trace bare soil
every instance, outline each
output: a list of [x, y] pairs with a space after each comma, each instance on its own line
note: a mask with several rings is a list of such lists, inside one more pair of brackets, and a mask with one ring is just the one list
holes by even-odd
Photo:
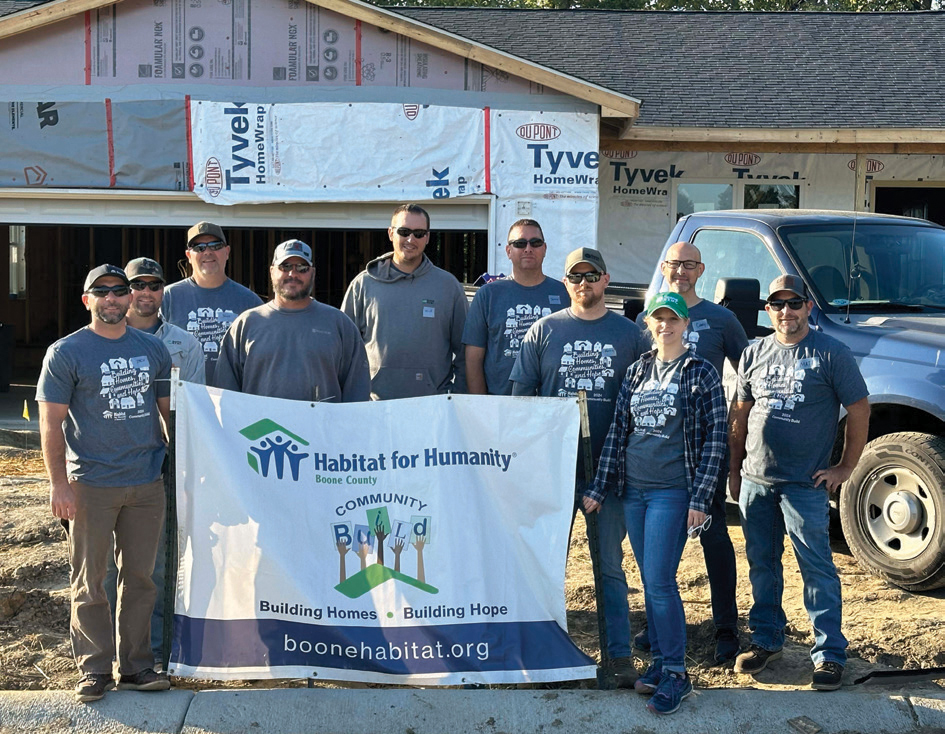
[[[71, 689], [77, 678], [68, 639], [69, 613], [68, 566], [64, 531], [48, 509], [48, 488], [39, 451], [0, 448], [0, 689]], [[844, 589], [844, 630], [850, 642], [850, 658], [844, 678], [845, 686], [872, 670], [945, 666], [945, 590], [916, 594], [899, 589], [862, 571], [842, 541], [834, 541], [834, 554]], [[690, 541], [684, 554], [678, 576], [687, 618], [688, 665], [698, 687], [748, 687], [789, 690], [808, 687], [811, 669], [808, 651], [813, 639], [802, 601], [800, 576], [791, 549], [785, 550], [785, 608], [788, 624], [784, 657], [755, 677], [734, 674], [732, 667], [713, 664], [714, 640], [708, 581], [699, 543]], [[576, 643], [592, 657], [599, 658], [593, 580], [582, 519], [578, 517], [572, 538], [566, 585], [569, 631]], [[738, 599], [744, 642], [748, 639], [744, 628], [750, 597], [743, 538], [736, 513], [729, 516], [729, 530], [736, 549], [739, 577]], [[635, 633], [644, 622], [642, 585], [629, 546], [625, 543], [625, 566], [630, 587], [631, 622]], [[299, 686], [301, 681], [256, 681], [219, 683], [174, 678], [177, 688]], [[940, 691], [943, 681], [906, 684], [913, 693], [919, 687]], [[639, 652], [638, 668], [646, 668], [646, 655]], [[593, 687], [592, 680], [568, 685]]]

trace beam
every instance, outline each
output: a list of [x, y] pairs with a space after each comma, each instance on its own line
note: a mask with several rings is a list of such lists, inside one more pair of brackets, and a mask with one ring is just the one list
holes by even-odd
[[0, 18], [0, 39], [10, 37], [25, 31], [33, 30], [85, 12], [116, 4], [122, 0], [54, 0], [48, 3]]
[[858, 153], [877, 154], [902, 154], [945, 155], [945, 143], [834, 143], [723, 142], [694, 142], [661, 140], [647, 141], [630, 141], [616, 138], [613, 128], [606, 129], [602, 127], [600, 135], [600, 150], [625, 151], [677, 152], [690, 152], [809, 153], [854, 154]]
[[640, 101], [538, 64], [406, 17], [386, 9], [356, 0], [307, 0], [311, 3], [340, 14], [413, 39], [443, 50], [532, 81], [605, 108], [614, 116], [638, 117]]
[[621, 135], [621, 140], [638, 141], [709, 142], [751, 144], [761, 143], [802, 144], [945, 144], [945, 128], [780, 128], [701, 128], [640, 126], [636, 125], [624, 130]]

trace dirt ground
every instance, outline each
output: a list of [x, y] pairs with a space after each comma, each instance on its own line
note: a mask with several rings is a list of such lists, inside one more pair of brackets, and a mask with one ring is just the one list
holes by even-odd
[[[48, 511], [48, 489], [39, 452], [0, 448], [0, 689], [71, 689], [77, 678], [68, 642], [69, 599], [67, 586], [68, 572], [64, 531]], [[844, 629], [850, 644], [845, 686], [872, 670], [945, 666], [945, 590], [919, 594], [904, 591], [863, 573], [842, 541], [834, 541], [834, 551], [844, 590]], [[784, 657], [754, 678], [733, 673], [731, 664], [722, 668], [713, 664], [714, 630], [711, 620], [708, 582], [699, 544], [691, 541], [685, 551], [678, 576], [687, 618], [689, 668], [698, 687], [750, 687], [770, 689], [807, 688], [812, 666], [807, 652], [813, 640], [801, 597], [801, 578], [790, 549], [784, 559], [786, 591], [784, 597], [788, 626]], [[593, 658], [599, 657], [593, 582], [582, 519], [578, 518], [572, 540], [566, 586], [569, 629], [575, 642]], [[739, 604], [743, 633], [750, 596], [743, 538], [735, 513], [729, 517], [729, 529], [738, 554]], [[632, 626], [636, 632], [644, 620], [642, 587], [629, 547], [625, 542]], [[251, 687], [296, 686], [305, 683], [268, 681], [225, 684]], [[941, 691], [945, 680], [907, 684], [913, 693], [919, 687]], [[222, 684], [173, 679], [176, 687], [218, 687]], [[572, 685], [589, 688], [594, 682], [583, 682]], [[643, 669], [647, 662], [642, 654], [638, 666]]]

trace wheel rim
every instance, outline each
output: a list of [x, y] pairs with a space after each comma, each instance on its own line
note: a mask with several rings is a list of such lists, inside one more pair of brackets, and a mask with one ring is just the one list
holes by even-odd
[[915, 558], [927, 548], [933, 539], [936, 517], [934, 502], [928, 486], [916, 473], [902, 466], [878, 468], [868, 479], [866, 488], [861, 497], [859, 516], [877, 548], [892, 559], [903, 561]]

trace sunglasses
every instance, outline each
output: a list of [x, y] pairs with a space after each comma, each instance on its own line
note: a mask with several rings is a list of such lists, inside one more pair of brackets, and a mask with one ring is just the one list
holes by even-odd
[[536, 237], [528, 239], [518, 239], [509, 241], [508, 244], [515, 249], [525, 249], [528, 245], [535, 249], [542, 247], [545, 243], [543, 239]]
[[806, 303], [805, 298], [795, 298], [793, 299], [776, 299], [768, 301], [767, 304], [775, 311], [781, 311], [786, 306], [795, 311], [802, 309]]
[[429, 233], [429, 229], [413, 229], [406, 227], [398, 227], [395, 231], [400, 237], [408, 237], [412, 235], [417, 239], [421, 239], [427, 236]]
[[116, 285], [114, 286], [96, 286], [88, 289], [86, 293], [94, 296], [97, 298], [104, 298], [111, 294], [118, 298], [128, 296], [130, 292], [130, 288], [125, 285]]
[[214, 251], [218, 251], [224, 247], [226, 247], [226, 243], [219, 240], [192, 245], [188, 249], [192, 252], [200, 254], [207, 250]]
[[584, 279], [589, 283], [597, 283], [601, 278], [603, 274], [596, 271], [591, 271], [584, 273], [574, 273], [566, 275], [566, 280], [570, 283], [576, 285], [580, 284]]
[[704, 522], [699, 525], [687, 528], [687, 534], [690, 539], [698, 538], [702, 532], [708, 530], [712, 523], [712, 515], [707, 515]]
[[150, 282], [142, 281], [130, 281], [130, 288], [135, 291], [142, 291], [146, 289], [152, 292], [160, 291], [164, 287], [164, 283], [157, 281]]
[[293, 271], [299, 274], [305, 274], [310, 270], [312, 266], [304, 264], [294, 263], [282, 263], [277, 266], [277, 268], [284, 273], [289, 273]]
[[678, 269], [692, 270], [696, 269], [700, 263], [699, 261], [689, 260], [680, 261], [678, 260], [668, 260], [663, 262], [663, 265], [672, 270], [680, 270]]

